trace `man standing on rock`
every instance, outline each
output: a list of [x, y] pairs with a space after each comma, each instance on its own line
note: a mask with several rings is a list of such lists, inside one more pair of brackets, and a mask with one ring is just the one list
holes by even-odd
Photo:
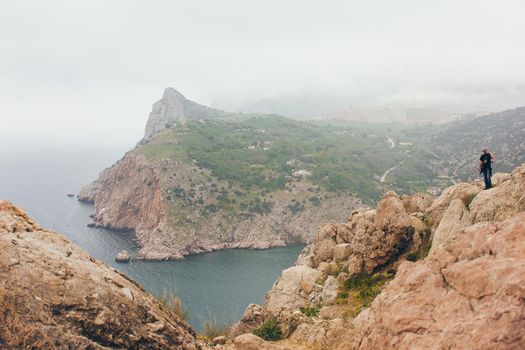
[[483, 148], [483, 153], [480, 158], [479, 171], [483, 174], [485, 185], [485, 189], [489, 189], [492, 188], [492, 184], [491, 180], [492, 174], [492, 164], [496, 161], [495, 157], [491, 154], [487, 148]]

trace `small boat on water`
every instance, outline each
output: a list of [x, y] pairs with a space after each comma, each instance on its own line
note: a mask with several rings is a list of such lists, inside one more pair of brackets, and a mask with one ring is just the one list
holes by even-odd
[[73, 193], [68, 193], [67, 196], [69, 197], [73, 197], [76, 195]]

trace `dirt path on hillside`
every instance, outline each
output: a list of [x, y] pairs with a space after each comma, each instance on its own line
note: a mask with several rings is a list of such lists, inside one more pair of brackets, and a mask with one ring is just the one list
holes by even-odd
[[380, 179], [380, 183], [384, 183], [385, 180], [387, 175], [392, 171], [400, 166], [405, 162], [407, 158], [404, 158], [400, 163], [393, 167], [392, 167], [385, 172], [381, 177]]

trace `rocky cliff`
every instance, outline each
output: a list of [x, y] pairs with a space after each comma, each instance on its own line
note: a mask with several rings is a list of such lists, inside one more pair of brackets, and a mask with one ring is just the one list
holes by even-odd
[[[234, 211], [230, 208], [220, 206], [224, 203], [215, 198], [246, 190], [215, 178], [210, 171], [195, 164], [167, 158], [150, 161], [143, 153], [145, 146], [140, 145], [113, 166], [102, 173], [98, 180], [81, 190], [79, 200], [94, 203], [95, 212], [92, 225], [120, 230], [134, 230], [140, 247], [139, 257], [153, 260], [178, 259], [187, 255], [228, 248], [249, 248], [262, 249], [296, 243], [307, 243], [312, 240], [318, 227], [326, 221], [339, 220], [349, 211], [361, 205], [360, 200], [347, 196], [328, 196], [312, 192], [312, 185], [302, 179], [291, 180], [289, 189], [278, 190], [266, 195], [261, 201], [257, 194], [250, 210]], [[148, 145], [163, 142], [162, 138], [170, 131], [166, 130], [153, 138]], [[308, 198], [321, 198], [314, 202]]]
[[[261, 249], [297, 243], [310, 243], [319, 226], [325, 222], [342, 220], [347, 212], [363, 205], [360, 200], [348, 193], [329, 192], [313, 180], [312, 170], [318, 166], [311, 159], [314, 155], [305, 156], [298, 137], [304, 138], [300, 125], [284, 118], [270, 117], [232, 123], [209, 120], [225, 114], [187, 100], [174, 89], [168, 88], [159, 102], [155, 103], [147, 123], [145, 139], [115, 164], [102, 172], [97, 180], [83, 188], [79, 194], [79, 200], [95, 204], [92, 225], [119, 230], [131, 230], [135, 232], [140, 249], [138, 258], [157, 260], [182, 258], [187, 255], [228, 248], [250, 248]], [[355, 176], [351, 179], [359, 188], [365, 188]], [[332, 177], [342, 183], [339, 172]], [[295, 130], [283, 134], [283, 127]], [[326, 174], [318, 180], [329, 182]], [[296, 154], [305, 159], [301, 160], [293, 158]]]
[[[496, 174], [494, 188], [483, 191], [480, 182], [457, 184], [447, 189], [437, 199], [425, 194], [401, 197], [392, 192], [386, 194], [375, 209], [354, 211], [347, 222], [322, 226], [313, 243], [306, 247], [294, 266], [285, 270], [268, 293], [264, 305], [250, 305], [241, 320], [230, 329], [230, 337], [236, 339], [226, 347], [241, 349], [468, 349], [525, 349], [525, 164], [508, 174]], [[277, 322], [282, 340], [270, 342], [248, 333], [253, 331], [262, 336], [275, 333], [260, 333], [261, 329], [275, 328]]]
[[187, 99], [178, 91], [170, 87], [165, 90], [161, 99], [154, 103], [145, 128], [145, 139], [149, 138], [157, 132], [166, 128], [186, 121], [190, 119], [198, 119], [218, 117], [226, 115], [228, 113], [207, 107]]
[[21, 210], [4, 201], [0, 201], [0, 311], [0, 348], [6, 349], [200, 349], [202, 345], [196, 339], [196, 334], [187, 323], [165, 308], [141, 287], [121, 273], [94, 259], [59, 234], [41, 228]]

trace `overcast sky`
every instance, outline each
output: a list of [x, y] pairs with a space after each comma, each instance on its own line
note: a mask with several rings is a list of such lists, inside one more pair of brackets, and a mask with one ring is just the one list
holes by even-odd
[[248, 0], [178, 1], [116, 1], [112, 0], [94, 1], [14, 1], [2, 0], [0, 4], [0, 137], [15, 139], [132, 145], [142, 137], [145, 123], [153, 102], [159, 99], [165, 86], [173, 86], [189, 98], [198, 102], [224, 108], [241, 106], [245, 102], [274, 97], [306, 94], [349, 97], [357, 103], [408, 103], [416, 106], [426, 101], [466, 100], [488, 110], [525, 105], [525, 1], [445, 1], [405, 0], [363, 1]]

